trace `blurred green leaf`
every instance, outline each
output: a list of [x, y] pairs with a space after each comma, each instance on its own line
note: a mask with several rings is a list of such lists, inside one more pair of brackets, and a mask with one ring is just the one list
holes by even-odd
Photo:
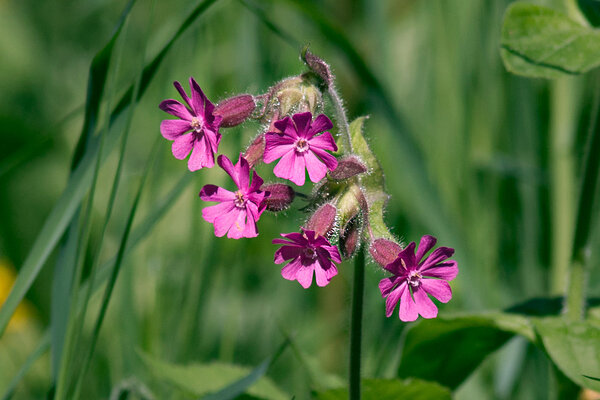
[[524, 336], [530, 340], [534, 340], [534, 332], [527, 318], [519, 315], [498, 312], [492, 313], [444, 317], [422, 321], [408, 330], [404, 343], [402, 355], [397, 375], [401, 378], [413, 377], [428, 380], [436, 381], [452, 389], [458, 387], [480, 364], [487, 356], [501, 347], [516, 334]]
[[[225, 387], [235, 383], [246, 377], [251, 376], [254, 371], [250, 368], [218, 362], [203, 364], [178, 365], [159, 360], [147, 354], [140, 353], [143, 360], [155, 377], [176, 387], [186, 393], [196, 396], [203, 396], [220, 391]], [[244, 393], [261, 398], [272, 400], [289, 399], [288, 395], [283, 392], [267, 377], [263, 376], [265, 371], [261, 370], [261, 374], [239, 394]]]
[[[417, 379], [407, 379], [403, 380], [391, 379], [362, 379], [362, 398], [365, 400], [395, 400], [399, 399], [422, 400], [443, 400], [452, 398], [450, 390], [434, 382], [429, 382]], [[348, 389], [334, 389], [314, 394], [314, 398], [318, 400], [348, 400]]]
[[517, 2], [508, 7], [504, 20], [501, 41], [503, 59], [508, 70], [516, 74], [532, 77], [553, 78], [566, 74], [577, 74], [586, 72], [600, 65], [600, 32], [581, 25], [564, 14], [560, 12], [549, 8], [521, 2]]
[[596, 391], [600, 391], [600, 382], [586, 377], [600, 375], [600, 324], [591, 322], [568, 321], [560, 317], [549, 317], [541, 319], [534, 319], [533, 323], [546, 352], [551, 359], [566, 376], [579, 385]]
[[596, 27], [600, 25], [600, 0], [578, 0], [578, 4], [580, 9], [587, 19], [592, 25]]

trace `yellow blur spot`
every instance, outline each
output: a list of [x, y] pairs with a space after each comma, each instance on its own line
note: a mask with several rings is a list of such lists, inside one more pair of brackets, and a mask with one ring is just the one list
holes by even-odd
[[[11, 265], [5, 260], [0, 259], [0, 306], [4, 304], [8, 296], [16, 278], [15, 272]], [[12, 317], [7, 328], [7, 331], [19, 331], [32, 319], [33, 313], [32, 308], [28, 302], [24, 301], [19, 304]]]

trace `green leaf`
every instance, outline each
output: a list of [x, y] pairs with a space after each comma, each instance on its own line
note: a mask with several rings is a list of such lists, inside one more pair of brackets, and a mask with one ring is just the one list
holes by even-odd
[[581, 11], [585, 16], [588, 21], [594, 26], [600, 26], [600, 0], [578, 0], [578, 4]]
[[[416, 379], [407, 379], [403, 380], [391, 379], [362, 379], [362, 398], [365, 400], [395, 400], [399, 399], [422, 400], [443, 400], [452, 398], [450, 390], [434, 382], [429, 382]], [[348, 389], [334, 389], [316, 393], [314, 398], [318, 400], [348, 400]]]
[[369, 206], [367, 234], [377, 238], [383, 238], [395, 240], [393, 236], [388, 229], [384, 221], [384, 210], [389, 196], [384, 190], [384, 177], [382, 168], [377, 159], [371, 151], [363, 134], [363, 125], [367, 117], [359, 117], [352, 122], [349, 126], [353, 150], [360, 157], [367, 167], [367, 173], [359, 175], [358, 179], [364, 190], [364, 195]]
[[549, 8], [521, 2], [517, 2], [508, 7], [504, 20], [501, 38], [502, 56], [508, 70], [516, 74], [532, 77], [554, 78], [567, 74], [581, 74], [600, 66], [600, 32], [594, 29], [583, 26], [566, 15], [560, 12]]
[[159, 360], [147, 354], [140, 353], [143, 360], [155, 377], [160, 380], [168, 383], [186, 393], [196, 396], [205, 396], [219, 391], [223, 388], [250, 376], [255, 379], [247, 388], [240, 393], [246, 393], [250, 395], [270, 400], [289, 399], [289, 396], [280, 390], [268, 377], [264, 376], [265, 371], [261, 368], [259, 377], [251, 376], [253, 371], [251, 368], [218, 362], [199, 364], [178, 365]]
[[600, 375], [600, 324], [591, 322], [568, 321], [560, 317], [549, 317], [533, 320], [533, 324], [547, 354], [557, 366], [566, 376], [579, 385], [596, 391], [600, 391], [600, 382], [587, 377]]
[[[99, 144], [97, 140], [91, 140], [83, 158], [73, 173], [62, 195], [53, 208], [19, 272], [17, 279], [8, 297], [0, 310], [0, 338], [4, 332], [8, 323], [16, 308], [37, 277], [46, 260], [63, 234], [77, 209], [83, 197], [91, 185], [94, 163], [97, 156]], [[199, 3], [182, 24], [179, 29], [171, 39], [152, 61], [143, 69], [137, 99], [141, 98], [155, 74], [160, 64], [173, 44], [198, 16], [202, 15], [216, 0], [206, 0]], [[111, 125], [115, 123], [120, 115], [129, 107], [134, 88], [132, 84], [111, 113]], [[105, 159], [117, 142], [122, 132], [120, 129], [108, 129], [104, 145], [103, 159]]]
[[493, 313], [480, 314], [451, 317], [439, 317], [435, 319], [424, 320], [410, 328], [406, 335], [401, 359], [397, 375], [401, 378], [413, 377], [428, 380], [436, 381], [452, 389], [458, 387], [480, 364], [487, 356], [501, 347], [516, 334], [522, 335], [531, 340], [536, 339], [533, 330], [527, 318], [518, 315], [497, 312]]

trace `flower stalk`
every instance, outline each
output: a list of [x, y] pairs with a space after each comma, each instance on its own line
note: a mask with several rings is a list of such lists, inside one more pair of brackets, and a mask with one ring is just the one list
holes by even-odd
[[363, 248], [359, 248], [355, 259], [354, 278], [352, 299], [351, 314], [350, 347], [349, 387], [349, 400], [359, 400], [361, 397], [361, 383], [360, 379], [361, 363], [362, 318], [363, 312], [365, 257]]

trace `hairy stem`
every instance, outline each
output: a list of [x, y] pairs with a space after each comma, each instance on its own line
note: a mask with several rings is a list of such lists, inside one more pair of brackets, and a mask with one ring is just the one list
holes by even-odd
[[350, 360], [349, 383], [349, 400], [359, 400], [361, 397], [361, 383], [360, 379], [361, 355], [362, 323], [363, 305], [364, 283], [365, 257], [364, 250], [360, 248], [355, 259], [355, 265], [351, 317], [350, 346]]
[[351, 153], [353, 152], [348, 120], [344, 109], [342, 101], [332, 82], [328, 87], [328, 94], [331, 99], [334, 106], [335, 107], [336, 117], [341, 134], [342, 138], [342, 153]]

